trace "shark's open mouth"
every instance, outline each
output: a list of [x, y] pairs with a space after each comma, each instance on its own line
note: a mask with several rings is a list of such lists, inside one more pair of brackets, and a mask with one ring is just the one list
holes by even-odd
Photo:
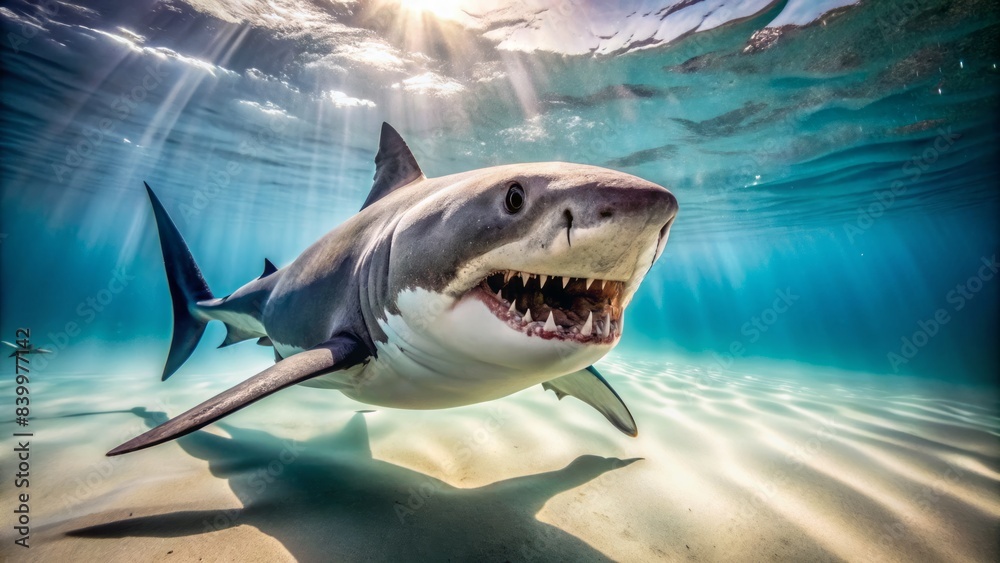
[[589, 343], [612, 343], [621, 333], [622, 312], [621, 299], [625, 282], [618, 281], [552, 276], [511, 271], [500, 271], [487, 276], [473, 291], [490, 309], [499, 318], [515, 329], [530, 335], [548, 339], [574, 340]]

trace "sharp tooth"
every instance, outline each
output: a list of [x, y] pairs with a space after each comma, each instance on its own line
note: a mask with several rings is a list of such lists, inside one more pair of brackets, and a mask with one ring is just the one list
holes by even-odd
[[570, 278], [566, 276], [561, 276], [562, 284], [563, 288], [565, 289], [567, 286], [569, 282]]
[[528, 282], [531, 278], [531, 274], [529, 274], [525, 272], [520, 272], [520, 276], [522, 280], [524, 285], [526, 286]]
[[607, 335], [611, 335], [611, 326], [610, 315], [606, 313], [604, 319], [605, 332]]
[[516, 301], [512, 301], [508, 310], [508, 312], [512, 314], [516, 314], [517, 312], [516, 307], [515, 305]]
[[580, 332], [584, 336], [589, 336], [592, 334], [593, 322], [593, 314], [594, 313], [590, 312], [587, 319], [584, 324]]
[[528, 323], [532, 322], [532, 318], [531, 316], [530, 309], [529, 307], [526, 311], [525, 315], [522, 317], [522, 321], [526, 323]]
[[599, 322], [595, 322], [597, 335], [600, 337], [604, 337], [604, 333], [602, 324], [598, 321]]
[[510, 280], [514, 274], [514, 272], [508, 270], [504, 272], [504, 280], [505, 286]]
[[604, 290], [606, 282], [606, 280], [602, 280], [604, 279], [600, 280], [601, 285], [601, 289]]
[[548, 276], [543, 274], [543, 275], [538, 276], [540, 277], [540, 288], [545, 286], [546, 283], [548, 279]]
[[585, 288], [589, 290], [594, 281], [594, 279], [593, 278], [589, 278], [586, 280], [586, 284]]
[[552, 332], [556, 331], [556, 326], [553, 315], [551, 310], [544, 326], [544, 330], [548, 332]]
[[496, 294], [496, 295], [498, 299], [502, 300], [501, 290], [498, 290]]

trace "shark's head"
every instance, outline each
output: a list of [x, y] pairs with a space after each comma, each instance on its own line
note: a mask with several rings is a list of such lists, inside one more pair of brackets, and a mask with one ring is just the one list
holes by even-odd
[[[590, 365], [609, 351], [621, 337], [625, 310], [647, 272], [662, 253], [678, 209], [677, 200], [667, 189], [638, 177], [598, 167], [555, 162], [499, 166], [430, 180], [420, 174], [393, 198], [409, 207], [395, 227], [388, 269], [390, 294], [396, 297], [393, 307], [411, 331], [479, 362], [542, 373], [564, 373]], [[385, 153], [385, 132], [381, 154]]]

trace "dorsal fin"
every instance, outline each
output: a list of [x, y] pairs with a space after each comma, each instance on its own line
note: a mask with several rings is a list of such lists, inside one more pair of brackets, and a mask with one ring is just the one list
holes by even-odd
[[396, 130], [387, 123], [383, 123], [382, 127], [378, 153], [375, 158], [376, 169], [372, 188], [364, 204], [361, 209], [364, 209], [399, 187], [404, 186], [422, 177], [423, 173], [405, 142]]
[[262, 279], [276, 272], [278, 268], [266, 258], [264, 260], [264, 268], [263, 272], [258, 279]]

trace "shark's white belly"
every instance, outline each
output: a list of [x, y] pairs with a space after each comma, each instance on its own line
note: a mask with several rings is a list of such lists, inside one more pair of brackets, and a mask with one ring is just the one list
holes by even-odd
[[[352, 399], [368, 404], [387, 407], [411, 409], [440, 409], [485, 402], [505, 396], [557, 376], [538, 372], [526, 382], [523, 373], [508, 369], [498, 369], [494, 366], [460, 362], [445, 366], [425, 363], [426, 358], [420, 358], [394, 343], [378, 344], [379, 355], [364, 365], [318, 377], [304, 382], [304, 386], [339, 390]], [[469, 378], [468, 374], [480, 374], [480, 379]]]
[[502, 397], [551, 378], [544, 374], [535, 374], [535, 378], [529, 378], [523, 373], [484, 364], [452, 360], [447, 366], [423, 356], [424, 351], [412, 351], [392, 343], [378, 345], [379, 357], [371, 361], [354, 375], [350, 385], [341, 391], [347, 396], [364, 403], [388, 407], [412, 409], [431, 409], [448, 408], [484, 402]]
[[[578, 345], [531, 337], [513, 330], [500, 321], [478, 300], [464, 301], [440, 309], [428, 304], [442, 297], [424, 292], [400, 297], [401, 308], [416, 306], [423, 310], [447, 310], [448, 314], [422, 316], [425, 322], [414, 328], [399, 315], [387, 315], [380, 325], [387, 338], [386, 342], [376, 343], [378, 355], [366, 364], [343, 372], [336, 372], [311, 381], [312, 385], [336, 388], [355, 400], [378, 406], [412, 409], [449, 408], [494, 400], [586, 367], [607, 353], [612, 346], [588, 346], [582, 349]], [[445, 339], [434, 335], [450, 335]]]

